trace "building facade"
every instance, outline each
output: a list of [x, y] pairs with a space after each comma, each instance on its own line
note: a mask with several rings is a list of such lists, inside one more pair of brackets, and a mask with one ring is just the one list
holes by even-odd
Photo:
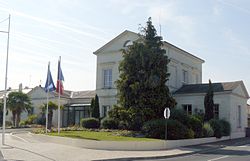
[[[86, 118], [90, 117], [90, 111], [91, 99], [95, 97], [95, 91], [72, 91], [64, 90], [64, 94], [60, 96], [60, 103], [63, 107], [60, 112], [61, 123], [61, 127], [65, 127], [75, 125], [79, 125], [80, 123], [81, 118]], [[28, 95], [31, 99], [33, 109], [33, 114], [39, 115], [37, 116], [39, 117], [43, 117], [41, 106], [42, 106], [47, 103], [47, 94], [41, 86], [37, 86], [27, 93]], [[48, 96], [48, 100], [58, 104], [58, 94], [55, 92], [49, 92]], [[56, 109], [53, 113], [52, 125], [57, 126], [58, 114], [57, 110]]]
[[[136, 33], [126, 30], [115, 38], [102, 47], [93, 53], [97, 56], [96, 92], [99, 97], [100, 103], [100, 112], [102, 117], [106, 114], [109, 109], [115, 104], [117, 104], [117, 90], [115, 85], [115, 81], [119, 78], [119, 73], [118, 68], [119, 64], [122, 59], [122, 53], [121, 49], [126, 49], [127, 45], [128, 44], [138, 40], [140, 37]], [[168, 67], [169, 71], [171, 75], [170, 79], [167, 84], [171, 92], [175, 91], [180, 88], [183, 84], [200, 83], [202, 82], [202, 65], [205, 61], [167, 42], [164, 42], [163, 48], [166, 50], [166, 53], [171, 61]]]
[[[196, 112], [204, 112], [204, 97], [209, 85], [205, 84], [202, 84], [202, 65], [205, 61], [190, 53], [173, 45], [168, 42], [164, 41], [163, 46], [170, 61], [168, 68], [170, 74], [170, 78], [166, 85], [168, 86], [177, 102], [177, 108], [181, 108], [189, 114], [192, 114]], [[102, 117], [106, 116], [108, 111], [113, 105], [117, 104], [118, 99], [117, 96], [117, 91], [115, 82], [119, 77], [119, 72], [118, 68], [122, 58], [122, 49], [125, 49], [135, 41], [140, 41], [140, 36], [133, 32], [126, 30], [93, 53], [97, 56], [96, 88], [96, 93], [99, 97], [100, 111]], [[221, 90], [215, 91], [215, 97], [214, 95], [215, 105], [214, 112], [216, 116], [221, 119], [224, 119], [230, 122], [232, 127], [232, 137], [240, 137], [245, 135], [245, 128], [247, 125], [247, 105], [246, 103], [249, 97], [246, 89], [242, 81], [236, 81], [238, 82], [218, 83], [214, 83], [213, 86]]]

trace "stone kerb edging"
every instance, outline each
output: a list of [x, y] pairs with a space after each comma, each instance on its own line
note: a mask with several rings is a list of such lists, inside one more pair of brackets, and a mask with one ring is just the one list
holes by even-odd
[[63, 137], [54, 136], [50, 136], [39, 134], [32, 134], [30, 133], [34, 138], [39, 140], [40, 141], [55, 143], [71, 146], [91, 149], [106, 150], [119, 150], [136, 151], [157, 150], [171, 149], [183, 146], [195, 145], [214, 142], [226, 140], [229, 140], [230, 138], [229, 136], [218, 139], [214, 137], [207, 138], [189, 139], [178, 140], [158, 141], [99, 141], [91, 140], [79, 139]]

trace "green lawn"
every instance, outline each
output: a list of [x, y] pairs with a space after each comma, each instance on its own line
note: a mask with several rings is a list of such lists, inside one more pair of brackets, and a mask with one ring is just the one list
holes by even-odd
[[159, 141], [158, 139], [142, 138], [131, 137], [123, 136], [118, 136], [113, 132], [104, 132], [86, 131], [61, 131], [59, 135], [58, 134], [57, 132], [48, 133], [48, 135], [55, 136], [69, 137], [73, 138], [77, 138], [93, 140], [104, 141]]

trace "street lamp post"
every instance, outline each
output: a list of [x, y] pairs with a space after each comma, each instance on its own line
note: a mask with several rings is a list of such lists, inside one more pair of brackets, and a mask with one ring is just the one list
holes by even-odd
[[9, 47], [9, 40], [10, 24], [10, 14], [9, 16], [8, 31], [0, 31], [2, 33], [6, 33], [8, 34], [7, 43], [7, 49], [6, 64], [5, 80], [5, 84], [4, 99], [4, 103], [3, 116], [2, 131], [2, 145], [5, 145], [5, 128], [6, 112], [6, 103], [7, 87], [7, 81], [8, 67], [8, 63]]

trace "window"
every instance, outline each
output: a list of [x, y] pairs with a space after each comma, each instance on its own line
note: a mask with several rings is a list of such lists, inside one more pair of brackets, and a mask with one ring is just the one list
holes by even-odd
[[177, 78], [177, 67], [175, 66], [169, 66], [169, 71], [171, 75], [169, 79], [169, 81], [166, 81], [169, 83], [168, 86], [176, 88], [177, 86], [177, 80], [176, 82]]
[[189, 105], [182, 105], [183, 109], [187, 114], [188, 115], [192, 115], [192, 105], [188, 104]]
[[214, 108], [213, 111], [214, 117], [215, 119], [219, 119], [219, 104], [214, 104]]
[[103, 117], [106, 117], [110, 108], [110, 106], [108, 105], [104, 105], [103, 107], [102, 105]]
[[184, 85], [186, 83], [188, 83], [188, 72], [185, 70], [183, 70], [183, 81]]
[[239, 104], [238, 109], [238, 128], [241, 128], [241, 106]]
[[198, 74], [194, 75], [196, 76], [196, 84], [200, 83], [199, 82], [199, 75]]
[[65, 107], [64, 106], [63, 113], [63, 119], [62, 117], [63, 121], [63, 125], [64, 127], [72, 125], [76, 125], [78, 124], [79, 126], [81, 118], [86, 118], [90, 117], [90, 109], [89, 105], [85, 105], [87, 106], [77, 106], [71, 107], [73, 106]]
[[105, 69], [104, 71], [103, 69], [104, 79], [104, 88], [111, 88], [112, 86], [112, 69]]

